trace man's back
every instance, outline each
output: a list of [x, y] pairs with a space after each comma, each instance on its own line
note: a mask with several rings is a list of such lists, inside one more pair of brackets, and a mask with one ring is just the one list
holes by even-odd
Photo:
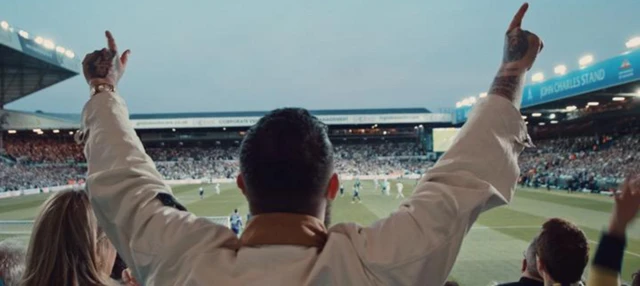
[[[171, 196], [171, 188], [165, 184], [132, 127], [124, 100], [110, 87], [92, 97], [83, 110], [83, 134], [88, 134], [85, 151], [89, 167], [88, 188], [97, 220], [138, 280], [149, 285], [443, 285], [453, 266], [464, 237], [481, 212], [506, 203], [511, 200], [519, 172], [516, 158], [528, 143], [527, 129], [518, 110], [520, 96], [518, 92], [525, 70], [529, 69], [542, 44], [533, 34], [524, 34], [531, 39], [530, 45], [509, 47], [501, 69], [487, 98], [479, 101], [451, 147], [421, 179], [414, 192], [390, 215], [368, 226], [341, 223], [325, 230], [330, 200], [334, 199], [339, 183], [333, 169], [331, 148], [326, 127], [307, 111], [300, 109], [275, 110], [262, 118], [245, 136], [241, 150], [241, 173], [237, 178], [238, 185], [248, 199], [250, 210], [255, 215], [239, 239], [226, 227], [165, 205], [158, 195]], [[104, 63], [106, 55], [116, 54], [115, 40], [107, 33], [109, 48], [89, 55], [84, 62], [86, 80], [106, 79], [93, 74], [97, 63]], [[518, 29], [527, 6], [523, 5], [510, 26], [508, 37], [514, 37], [526, 32]], [[112, 86], [122, 73], [126, 62], [127, 52], [109, 73]], [[311, 178], [290, 184], [278, 176], [290, 172]], [[296, 208], [305, 203], [304, 215]], [[505, 71], [518, 74], [509, 78]], [[311, 187], [302, 189], [300, 183]]]
[[[299, 224], [279, 231], [274, 227], [282, 223], [280, 219], [271, 221], [256, 232], [257, 242], [246, 238], [250, 228], [258, 226], [257, 221], [268, 215], [255, 215], [239, 240], [229, 229], [189, 213], [167, 208], [154, 198], [160, 193], [170, 192], [139, 143], [118, 149], [102, 147], [110, 141], [89, 141], [87, 150], [90, 167], [89, 188], [98, 219], [127, 264], [136, 264], [135, 276], [148, 285], [355, 285], [438, 285], [445, 281], [458, 253], [463, 237], [481, 211], [507, 202], [511, 197], [518, 172], [516, 158], [525, 139], [512, 139], [526, 137], [526, 129], [518, 113], [509, 102], [500, 98], [492, 98], [478, 107], [470, 122], [460, 133], [459, 140], [421, 180], [413, 194], [393, 214], [367, 227], [350, 224], [337, 224], [324, 233], [322, 222], [316, 224], [303, 247], [296, 241], [281, 241], [294, 237], [295, 230], [301, 238], [308, 234], [307, 224]], [[114, 104], [118, 117], [99, 121], [85, 120], [85, 126], [104, 132], [127, 133], [119, 136], [136, 136], [133, 129], [120, 130], [125, 124], [110, 124], [116, 120], [128, 120], [120, 110], [124, 104]], [[121, 101], [116, 95], [95, 97], [87, 106], [85, 113], [100, 112], [111, 98]], [[141, 185], [143, 192], [130, 189], [141, 176], [152, 185]], [[130, 165], [118, 156], [136, 157], [142, 163]], [[481, 166], [492, 164], [500, 168], [500, 174]], [[90, 138], [102, 138], [106, 134], [95, 131]], [[479, 154], [478, 158], [457, 159], [469, 154]], [[505, 146], [499, 142], [513, 142]], [[316, 241], [324, 236], [326, 240]]]
[[[319, 252], [317, 247], [311, 247], [291, 245], [269, 245], [234, 248], [216, 248], [204, 238], [193, 236], [183, 239], [184, 243], [192, 242], [191, 251], [181, 253], [180, 259], [163, 261], [158, 267], [158, 271], [153, 274], [153, 285], [167, 285], [182, 284], [186, 281], [193, 285], [289, 285], [294, 286], [305, 285], [436, 285], [429, 282], [447, 278], [435, 273], [446, 273], [444, 265], [429, 265], [428, 261], [414, 261], [415, 267], [406, 267], [407, 262], [411, 266], [413, 258], [391, 264], [389, 259], [402, 254], [392, 250], [372, 249], [371, 253], [363, 254], [361, 249], [354, 247], [353, 235], [357, 235], [361, 227], [354, 224], [338, 224], [330, 229], [326, 242]], [[420, 268], [427, 266], [433, 268], [434, 272], [429, 271], [424, 273], [424, 277], [416, 277], [415, 266]], [[230, 230], [226, 230], [223, 236], [218, 235], [217, 239], [232, 239], [236, 236]], [[444, 252], [435, 251], [443, 256], [451, 255], [448, 250]], [[376, 259], [365, 262], [367, 254]], [[215, 267], [201, 267], [205, 265]]]
[[[273, 245], [257, 247], [244, 247], [237, 251], [230, 249], [211, 249], [211, 252], [205, 251], [182, 256], [180, 261], [168, 261], [162, 269], [171, 269], [188, 268], [194, 270], [188, 273], [167, 271], [160, 271], [155, 277], [155, 281], [189, 281], [195, 285], [321, 285], [367, 285], [372, 283], [363, 283], [363, 281], [370, 281], [371, 277], [367, 276], [366, 271], [345, 239], [336, 237], [328, 240], [325, 249], [318, 254], [317, 248], [288, 245]], [[212, 265], [216, 267], [197, 267], [200, 265]], [[389, 285], [382, 283], [374, 283], [380, 285]]]

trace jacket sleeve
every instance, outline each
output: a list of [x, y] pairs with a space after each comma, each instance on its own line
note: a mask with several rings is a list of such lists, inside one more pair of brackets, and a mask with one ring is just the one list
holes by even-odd
[[602, 286], [621, 285], [619, 278], [622, 267], [623, 256], [626, 245], [626, 239], [623, 237], [617, 237], [604, 233], [602, 235], [591, 266], [589, 270], [589, 277], [587, 285], [592, 286]]
[[511, 102], [499, 96], [489, 96], [478, 103], [467, 122], [460, 131], [451, 147], [419, 182], [412, 196], [401, 204], [400, 208], [388, 217], [378, 221], [371, 226], [362, 228], [354, 224], [337, 225], [330, 230], [348, 236], [371, 280], [378, 285], [443, 285], [450, 272], [458, 254], [463, 238], [481, 212], [507, 203], [511, 200], [519, 172], [517, 157], [530, 141], [521, 115]]
[[[191, 253], [207, 251], [207, 248], [232, 247], [236, 237], [225, 227], [213, 223], [204, 218], [198, 218], [192, 214], [166, 205], [162, 202], [172, 198], [170, 187], [164, 183], [151, 158], [146, 154], [142, 144], [129, 121], [129, 115], [123, 99], [117, 93], [103, 92], [92, 97], [83, 110], [83, 134], [85, 140], [85, 153], [88, 165], [87, 189], [99, 224], [104, 230], [122, 258], [133, 271], [135, 277], [141, 281], [147, 281], [151, 278], [165, 259], [177, 264]], [[175, 274], [176, 279], [182, 278]]]

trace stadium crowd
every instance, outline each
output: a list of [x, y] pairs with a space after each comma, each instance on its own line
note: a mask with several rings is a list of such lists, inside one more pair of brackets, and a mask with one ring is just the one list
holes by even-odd
[[50, 187], [71, 184], [81, 180], [85, 177], [86, 171], [86, 167], [78, 165], [49, 165], [37, 166], [33, 165], [11, 164], [0, 162], [0, 192], [5, 191], [20, 190]]
[[85, 162], [82, 146], [67, 138], [63, 137], [28, 137], [6, 136], [3, 153], [7, 156], [21, 163], [29, 165], [37, 164], [66, 163], [81, 163]]
[[[519, 164], [522, 172], [520, 183], [532, 187], [545, 187], [569, 190], [587, 190], [600, 191], [607, 190], [618, 185], [627, 173], [640, 168], [640, 135], [635, 133], [619, 136], [588, 136], [534, 141], [536, 147], [528, 149], [521, 155]], [[5, 141], [6, 157], [15, 159], [15, 163], [0, 162], [1, 191], [40, 187], [54, 186], [81, 179], [86, 171], [81, 147], [74, 142], [57, 139], [35, 137], [28, 139], [15, 139]], [[339, 174], [349, 175], [420, 174], [433, 165], [433, 161], [425, 160], [426, 153], [417, 143], [401, 142], [370, 143], [366, 144], [335, 144], [334, 149], [335, 168]], [[238, 160], [239, 154], [237, 146], [213, 146], [209, 148], [203, 147], [153, 147], [147, 149], [148, 154], [154, 159], [161, 174], [167, 179], [235, 178], [239, 169]]]
[[552, 187], [577, 191], [585, 189], [595, 191], [603, 191], [616, 187], [626, 175], [640, 168], [640, 136], [636, 133], [616, 137], [612, 136], [585, 137], [554, 139], [536, 142], [537, 148], [528, 149], [520, 157], [520, 163], [522, 174], [520, 184], [536, 187], [543, 186]]
[[[72, 146], [81, 146], [71, 142], [36, 137], [29, 140], [9, 140], [5, 143], [8, 158], [17, 158], [16, 163], [0, 162], [0, 177], [2, 183], [0, 190], [14, 190], [62, 185], [83, 178], [86, 170], [84, 159], [81, 148]], [[422, 173], [435, 163], [424, 159], [425, 152], [415, 143], [399, 142], [386, 142], [382, 143], [334, 145], [335, 168], [339, 174], [348, 175], [418, 174]], [[167, 179], [177, 180], [186, 179], [206, 179], [235, 178], [239, 171], [238, 157], [240, 152], [238, 146], [223, 146], [213, 145], [209, 148], [201, 147], [152, 147], [146, 149], [149, 155], [156, 163], [159, 172]]]

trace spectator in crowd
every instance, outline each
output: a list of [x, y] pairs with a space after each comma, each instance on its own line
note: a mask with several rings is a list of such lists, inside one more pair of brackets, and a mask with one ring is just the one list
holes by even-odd
[[500, 286], [544, 286], [544, 282], [543, 279], [538, 272], [536, 260], [537, 242], [537, 237], [534, 237], [525, 252], [524, 257], [522, 263], [522, 272], [520, 280], [517, 282], [502, 284]]
[[25, 248], [21, 243], [11, 240], [6, 240], [1, 242], [0, 243], [0, 285], [9, 286], [18, 286], [25, 267]]
[[[627, 179], [624, 183], [621, 191], [615, 195], [615, 203], [614, 207], [607, 231], [603, 232], [590, 269], [588, 285], [591, 286], [620, 285], [620, 274], [622, 267], [624, 252], [626, 245], [626, 232], [628, 227], [634, 220], [640, 208], [640, 177], [634, 176]], [[633, 277], [633, 286], [639, 285], [639, 280], [636, 273]]]
[[82, 191], [62, 191], [53, 194], [43, 205], [35, 220], [27, 253], [26, 266], [21, 285], [26, 286], [57, 285], [76, 285], [99, 286], [111, 285], [115, 282], [109, 278], [116, 256], [116, 252], [112, 244], [98, 225], [86, 193]]
[[161, 193], [170, 194], [171, 190], [163, 181], [130, 124], [126, 107], [115, 87], [126, 66], [128, 51], [120, 57], [111, 34], [107, 32], [109, 48], [89, 54], [83, 62], [85, 76], [94, 91], [83, 112], [83, 133], [87, 134], [85, 150], [89, 168], [88, 187], [99, 220], [138, 280], [143, 284], [158, 281], [167, 284], [233, 285], [239, 284], [312, 285], [443, 285], [450, 272], [465, 235], [481, 212], [506, 203], [511, 199], [518, 176], [517, 156], [530, 143], [519, 110], [521, 84], [543, 45], [538, 37], [519, 28], [528, 5], [524, 4], [517, 13], [507, 31], [503, 61], [491, 87], [487, 99], [480, 102], [453, 146], [431, 170], [426, 173], [412, 196], [396, 212], [368, 227], [339, 223], [327, 231], [325, 222], [339, 185], [333, 166], [333, 149], [328, 139], [326, 126], [304, 109], [281, 109], [270, 112], [249, 130], [243, 141], [240, 154], [240, 174], [236, 181], [247, 199], [253, 218], [239, 239], [227, 228], [187, 212], [165, 207], [156, 197]]
[[552, 285], [556, 283], [563, 285], [578, 285], [581, 281], [584, 270], [588, 262], [589, 254], [589, 248], [587, 238], [581, 229], [574, 224], [565, 220], [558, 218], [552, 218], [543, 224], [542, 229], [537, 239], [537, 249], [536, 253], [537, 257], [537, 266], [538, 272], [545, 282], [545, 285]]

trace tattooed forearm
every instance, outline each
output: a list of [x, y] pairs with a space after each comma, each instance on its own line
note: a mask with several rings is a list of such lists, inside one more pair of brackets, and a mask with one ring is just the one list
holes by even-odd
[[530, 66], [526, 58], [530, 52], [530, 46], [529, 39], [530, 33], [519, 28], [515, 28], [507, 33], [504, 48], [503, 63], [496, 76], [490, 88], [489, 93], [495, 95], [501, 96], [509, 100], [517, 107], [519, 107], [521, 98], [520, 90], [525, 73]]
[[489, 94], [501, 96], [509, 100], [514, 103], [519, 103], [520, 98], [519, 94], [519, 90], [521, 85], [522, 77], [520, 76], [503, 76], [499, 75], [495, 77], [490, 89]]

